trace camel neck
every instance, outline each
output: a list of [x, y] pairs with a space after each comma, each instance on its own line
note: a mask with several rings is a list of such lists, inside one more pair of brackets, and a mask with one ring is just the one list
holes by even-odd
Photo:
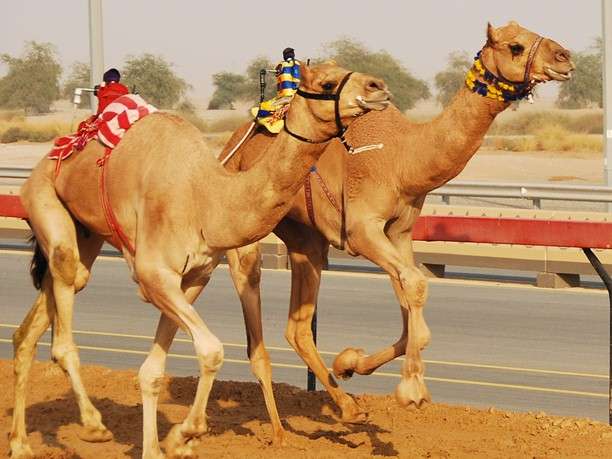
[[[255, 241], [271, 232], [290, 207], [296, 194], [303, 185], [306, 176], [325, 149], [328, 143], [312, 144], [295, 139], [282, 130], [270, 146], [253, 166], [246, 171], [226, 175], [219, 180], [219, 193], [223, 193], [223, 199], [214, 199], [202, 204], [208, 209], [202, 209], [207, 218], [207, 242], [213, 248], [227, 248], [241, 246]], [[325, 139], [331, 135], [327, 128], [333, 129], [333, 123], [314, 125], [317, 121], [288, 116], [291, 127], [299, 130], [300, 134], [312, 139]], [[248, 155], [248, 148], [259, 148], [246, 143], [243, 153]], [[228, 225], [232, 225], [232, 231], [227, 231]]]
[[474, 93], [463, 85], [451, 102], [439, 116], [430, 122], [422, 125], [422, 138], [429, 139], [432, 153], [422, 164], [430, 181], [430, 189], [436, 188], [457, 175], [464, 167], [481, 145], [485, 135], [497, 115], [508, 107], [509, 103], [490, 99]]

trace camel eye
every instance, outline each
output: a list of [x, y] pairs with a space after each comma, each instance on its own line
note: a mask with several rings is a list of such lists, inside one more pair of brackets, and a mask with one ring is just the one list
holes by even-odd
[[520, 44], [514, 43], [509, 45], [510, 50], [513, 56], [517, 56], [523, 53], [524, 50], [524, 46]]
[[333, 90], [336, 85], [335, 83], [331, 82], [325, 82], [327, 83], [323, 83], [322, 86], [323, 90], [328, 91], [329, 91]]

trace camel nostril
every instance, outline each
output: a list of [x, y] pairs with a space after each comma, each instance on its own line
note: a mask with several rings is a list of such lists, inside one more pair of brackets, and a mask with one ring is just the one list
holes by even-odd
[[386, 86], [385, 83], [380, 80], [371, 80], [367, 85], [367, 89], [371, 91], [373, 91], [386, 90]]

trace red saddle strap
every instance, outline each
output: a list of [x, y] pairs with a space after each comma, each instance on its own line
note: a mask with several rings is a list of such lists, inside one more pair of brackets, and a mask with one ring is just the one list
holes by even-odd
[[121, 250], [125, 246], [133, 257], [135, 254], [135, 248], [130, 240], [121, 227], [112, 208], [112, 206], [108, 194], [106, 184], [107, 170], [106, 166], [113, 150], [107, 147], [102, 158], [98, 159], [97, 163], [101, 170], [99, 182], [99, 194], [106, 221], [108, 226], [111, 231], [114, 244]]

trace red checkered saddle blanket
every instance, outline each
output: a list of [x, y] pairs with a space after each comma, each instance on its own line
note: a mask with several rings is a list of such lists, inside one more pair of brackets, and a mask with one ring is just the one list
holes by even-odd
[[80, 123], [77, 132], [70, 135], [57, 138], [52, 149], [47, 157], [54, 160], [62, 160], [68, 158], [74, 151], [82, 151], [90, 140], [97, 139], [105, 146], [112, 149], [116, 147], [124, 134], [135, 122], [151, 113], [158, 111], [155, 107], [149, 104], [138, 95], [129, 94], [120, 97], [107, 106], [101, 114], [95, 115]]

